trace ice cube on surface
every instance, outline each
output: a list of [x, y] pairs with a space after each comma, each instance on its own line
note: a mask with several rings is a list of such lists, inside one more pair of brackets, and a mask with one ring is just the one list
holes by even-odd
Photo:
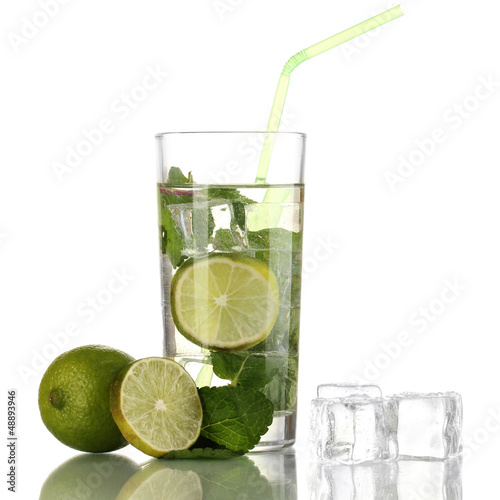
[[337, 398], [342, 398], [354, 396], [364, 396], [377, 398], [378, 397], [382, 397], [382, 391], [378, 386], [374, 385], [341, 384], [322, 384], [317, 386], [317, 394], [318, 398], [328, 398], [332, 399]]
[[442, 459], [458, 455], [461, 451], [461, 439], [463, 414], [461, 396], [455, 392], [422, 394], [414, 393], [403, 393], [389, 397], [387, 407], [388, 413], [387, 418], [393, 421], [397, 428], [396, 432], [399, 452], [399, 456], [403, 458]]
[[311, 458], [315, 460], [329, 460], [346, 464], [351, 464], [395, 458], [395, 447], [393, 441], [394, 431], [386, 421], [385, 408], [386, 402], [381, 398], [352, 397], [341, 400], [319, 398], [312, 400], [310, 421], [309, 444]]
[[394, 462], [381, 462], [369, 464], [354, 465], [342, 465], [322, 462], [313, 464], [309, 474], [309, 491], [311, 500], [398, 500], [397, 491], [398, 464]]
[[398, 464], [399, 471], [398, 478], [398, 500], [412, 500], [421, 499], [444, 500], [462, 500], [462, 488], [461, 461], [460, 456], [442, 461], [423, 461], [419, 460], [401, 461]]

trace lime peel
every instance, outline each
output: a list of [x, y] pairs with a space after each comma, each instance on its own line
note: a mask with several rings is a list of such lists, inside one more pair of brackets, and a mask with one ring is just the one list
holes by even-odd
[[111, 415], [109, 403], [110, 385], [117, 373], [135, 359], [123, 352], [103, 345], [86, 345], [67, 351], [56, 358], [47, 369], [40, 383], [38, 401], [41, 417], [48, 430], [63, 444], [80, 451], [96, 453], [113, 451], [122, 448], [128, 444], [120, 432]]

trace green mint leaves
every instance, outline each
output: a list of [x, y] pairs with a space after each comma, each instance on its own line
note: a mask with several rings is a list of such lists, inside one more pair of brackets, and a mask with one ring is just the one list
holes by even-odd
[[241, 456], [245, 453], [244, 450], [233, 451], [211, 440], [201, 436], [200, 435], [196, 442], [187, 450], [175, 450], [166, 454], [166, 455], [161, 458], [169, 460], [177, 459], [192, 459], [205, 458], [223, 460]]
[[274, 407], [270, 400], [260, 391], [241, 387], [223, 386], [225, 387], [203, 387], [198, 390], [203, 410], [203, 419], [200, 437], [190, 449], [173, 451], [168, 453], [162, 458], [170, 460], [179, 459], [196, 459], [200, 458], [227, 459], [240, 456], [252, 449], [259, 441], [262, 435], [266, 433], [273, 420]]
[[288, 355], [284, 354], [280, 355], [273, 354], [266, 356], [260, 356], [248, 351], [238, 353], [213, 352], [211, 355], [214, 372], [218, 377], [231, 381], [232, 386], [240, 386], [244, 388], [259, 389], [272, 403], [275, 411], [289, 410], [295, 405], [297, 397], [298, 357], [292, 353]]
[[[160, 229], [161, 251], [168, 256], [173, 266], [176, 267], [183, 262], [182, 252], [184, 245], [184, 237], [181, 229], [174, 220], [168, 205], [192, 202], [192, 196], [188, 194], [178, 194], [183, 192], [160, 186], [158, 194]], [[182, 186], [193, 182], [191, 173], [186, 177], [178, 167], [172, 167], [169, 172], [169, 176], [167, 182], [168, 185]]]
[[200, 388], [199, 393], [203, 410], [203, 418], [201, 430], [201, 436], [209, 439], [233, 451], [241, 451], [245, 453], [257, 445], [261, 436], [265, 434], [272, 422], [274, 409], [272, 403], [263, 393], [253, 389], [226, 386], [224, 387]]
[[272, 357], [268, 358], [261, 356], [252, 355], [252, 352], [244, 351], [240, 353], [231, 353], [215, 352], [211, 353], [212, 362], [215, 374], [220, 378], [230, 380], [233, 386], [240, 385], [244, 387], [261, 388], [268, 384], [277, 373], [281, 367], [280, 360]]
[[161, 220], [160, 234], [161, 240], [161, 249], [162, 253], [168, 255], [169, 258], [172, 265], [176, 267], [182, 263], [182, 250], [184, 242], [182, 234], [173, 219], [170, 210], [163, 205], [166, 204], [166, 197], [161, 196], [160, 200]]
[[298, 363], [298, 357], [293, 357], [281, 356], [281, 365], [276, 376], [265, 386], [261, 390], [273, 404], [275, 411], [288, 410], [295, 406], [297, 397]]
[[242, 195], [237, 188], [221, 187], [211, 187], [203, 190], [202, 193], [210, 199], [220, 199], [229, 200], [231, 203], [233, 214], [234, 224], [243, 230], [246, 224], [246, 220], [245, 205], [254, 203], [256, 202]]
[[194, 182], [191, 172], [189, 172], [187, 177], [183, 174], [180, 168], [176, 167], [171, 167], [169, 171], [168, 179], [166, 184], [174, 186], [176, 185], [191, 184]]
[[[244, 231], [246, 222], [245, 205], [256, 202], [240, 194], [239, 189], [226, 187], [204, 187], [195, 183], [191, 171], [186, 177], [178, 167], [171, 167], [166, 183], [159, 186], [158, 198], [160, 218], [160, 229], [161, 251], [168, 256], [174, 268], [178, 267], [186, 257], [182, 254], [186, 249], [195, 250], [204, 250], [218, 238], [214, 235], [215, 223], [210, 206], [220, 206], [222, 201], [228, 204], [228, 208], [231, 212], [231, 227], [224, 236], [223, 246], [231, 248], [237, 245], [242, 231]], [[190, 186], [196, 186], [196, 190], [189, 190]]]

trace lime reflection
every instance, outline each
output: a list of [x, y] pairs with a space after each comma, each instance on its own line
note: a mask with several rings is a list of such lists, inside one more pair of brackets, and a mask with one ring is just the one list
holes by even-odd
[[154, 459], [142, 470], [129, 479], [122, 489], [116, 500], [199, 500], [233, 500], [237, 499], [254, 500], [297, 500], [295, 464], [295, 455], [290, 452], [286, 455], [279, 452], [256, 453], [246, 456], [224, 460], [208, 459], [189, 460], [179, 459], [170, 460]]
[[52, 471], [43, 484], [39, 499], [44, 500], [115, 500], [123, 485], [141, 468], [135, 462], [124, 456], [116, 454], [80, 454], [68, 460]]

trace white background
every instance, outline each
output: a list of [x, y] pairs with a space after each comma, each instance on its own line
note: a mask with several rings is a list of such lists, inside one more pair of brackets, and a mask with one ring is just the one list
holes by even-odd
[[[120, 348], [137, 358], [162, 353], [156, 216], [154, 133], [181, 130], [264, 130], [282, 64], [294, 53], [392, 6], [385, 1], [363, 0], [243, 0], [201, 1], [69, 1], [29, 39], [21, 40], [23, 26], [41, 11], [36, 0], [21, 0], [1, 7], [1, 103], [2, 131], [0, 197], [0, 321], [4, 399], [8, 386], [19, 390], [19, 499], [36, 498], [47, 473], [75, 452], [58, 443], [44, 428], [37, 409], [37, 388], [46, 365], [63, 350], [94, 342]], [[499, 181], [500, 84], [498, 2], [485, 0], [471, 2], [412, 0], [407, 15], [369, 37], [306, 62], [293, 73], [287, 101], [288, 131], [307, 132], [305, 242], [299, 400], [298, 451], [306, 447], [309, 402], [318, 383], [363, 378], [380, 384], [385, 392], [457, 390], [464, 396], [466, 449], [463, 477], [465, 498], [483, 498], [495, 494], [500, 425], [489, 417], [500, 412], [498, 388], [498, 350], [500, 286]], [[134, 278], [91, 322], [77, 312], [79, 305], [105, 288], [114, 271], [124, 271]], [[105, 118], [112, 129], [72, 171], [57, 175], [53, 167]], [[63, 349], [51, 348], [50, 334], [60, 333], [73, 321], [81, 328]], [[150, 68], [165, 74], [154, 90], [137, 90]], [[446, 304], [439, 299], [448, 281], [459, 285], [459, 292], [445, 292]], [[142, 101], [123, 105], [123, 95], [134, 92]], [[146, 458], [129, 447], [123, 452], [140, 462]], [[420, 307], [431, 309], [429, 319], [422, 319]], [[401, 169], [404, 158], [419, 165]], [[418, 141], [427, 145], [427, 156], [419, 152]], [[407, 345], [395, 346], [402, 332]], [[440, 144], [428, 142], [438, 134]], [[489, 92], [482, 82], [491, 81]]]

